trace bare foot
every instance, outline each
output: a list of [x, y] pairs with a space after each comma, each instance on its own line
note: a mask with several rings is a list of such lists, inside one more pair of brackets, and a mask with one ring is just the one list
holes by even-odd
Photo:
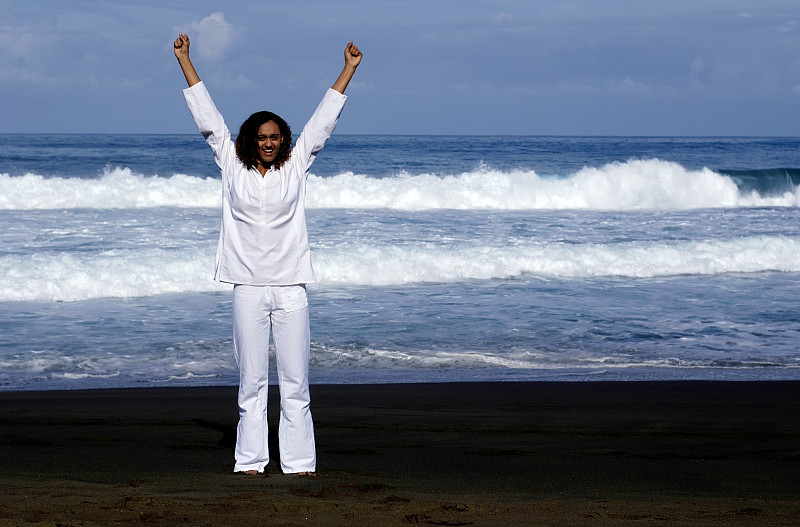
[[243, 474], [250, 475], [257, 475], [259, 474], [258, 470], [248, 470], [246, 471], [242, 471]]
[[309, 477], [316, 477], [316, 472], [298, 472], [297, 474], [298, 476]]

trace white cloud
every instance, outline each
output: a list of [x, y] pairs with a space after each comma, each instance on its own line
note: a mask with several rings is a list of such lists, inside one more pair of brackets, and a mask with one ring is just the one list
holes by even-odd
[[702, 57], [696, 56], [690, 67], [691, 72], [697, 74], [702, 73], [706, 71], [707, 67], [706, 61]]
[[241, 89], [251, 89], [258, 86], [250, 77], [243, 73], [234, 76], [227, 73], [228, 72], [211, 71], [204, 74], [204, 78], [207, 77], [212, 80], [215, 87], [223, 87], [236, 90]]
[[134, 91], [143, 89], [149, 85], [150, 85], [149, 79], [128, 79], [126, 78], [121, 81], [118, 86], [120, 90], [127, 91]]
[[212, 61], [218, 60], [224, 56], [236, 39], [236, 28], [226, 20], [223, 12], [216, 12], [198, 21], [196, 20], [187, 25], [185, 29], [178, 28], [176, 31], [184, 32], [190, 36], [192, 48], [199, 58]]
[[53, 43], [52, 38], [48, 36], [50, 32], [42, 32], [40, 28], [28, 25], [18, 27], [0, 26], [0, 48], [4, 51], [0, 60], [0, 84], [5, 82], [14, 81], [30, 82], [36, 84], [49, 83], [53, 81], [44, 73], [44, 57], [48, 56], [47, 50]]
[[797, 28], [797, 20], [790, 20], [779, 26], [778, 25], [777, 32], [786, 34], [789, 33], [793, 33]]
[[676, 90], [671, 86], [660, 84], [648, 84], [644, 82], [638, 81], [630, 77], [626, 77], [621, 79], [609, 79], [605, 80], [597, 79], [595, 83], [583, 82], [561, 82], [556, 85], [557, 91], [596, 95], [600, 94], [608, 94], [616, 96], [643, 95], [659, 95], [672, 93]]
[[627, 77], [621, 80], [610, 80], [605, 84], [609, 92], [617, 94], [627, 95], [650, 94], [661, 94], [673, 92], [675, 90], [671, 86], [660, 84], [654, 85], [635, 80], [630, 77]]

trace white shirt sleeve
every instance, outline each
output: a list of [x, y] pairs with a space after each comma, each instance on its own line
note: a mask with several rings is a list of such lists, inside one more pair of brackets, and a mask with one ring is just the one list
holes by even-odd
[[346, 96], [332, 89], [328, 89], [312, 116], [306, 124], [293, 149], [292, 156], [304, 162], [306, 175], [317, 154], [324, 146], [326, 142], [334, 132], [347, 98]]
[[226, 174], [232, 174], [231, 169], [236, 162], [235, 146], [228, 129], [221, 114], [216, 107], [203, 82], [182, 90], [185, 100], [199, 130], [214, 154], [215, 161], [220, 168], [225, 180]]

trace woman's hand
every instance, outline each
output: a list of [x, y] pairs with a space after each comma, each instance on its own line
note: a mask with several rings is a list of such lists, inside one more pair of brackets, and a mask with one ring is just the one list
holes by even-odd
[[345, 58], [345, 65], [355, 68], [360, 64], [362, 58], [362, 54], [360, 50], [351, 41], [347, 45], [344, 52]]
[[200, 79], [189, 57], [189, 51], [190, 41], [188, 35], [180, 33], [178, 37], [174, 42], [174, 52], [179, 64], [186, 79], [187, 83], [190, 87], [200, 82]]
[[177, 59], [188, 58], [189, 54], [189, 50], [190, 42], [188, 35], [180, 33], [178, 37], [174, 43], [174, 51]]
[[351, 41], [347, 45], [344, 52], [345, 58], [345, 65], [337, 80], [332, 87], [332, 89], [343, 94], [361, 61], [363, 56], [362, 52]]

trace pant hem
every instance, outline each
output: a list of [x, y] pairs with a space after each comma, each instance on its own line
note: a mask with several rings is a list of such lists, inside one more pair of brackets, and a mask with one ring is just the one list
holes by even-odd
[[316, 471], [316, 467], [305, 468], [295, 469], [291, 469], [283, 468], [282, 466], [282, 472], [285, 474], [294, 474], [304, 472], [314, 472]]
[[253, 470], [257, 470], [259, 473], [263, 473], [266, 466], [266, 464], [256, 464], [254, 465], [236, 465], [233, 470], [235, 472], [244, 472]]

